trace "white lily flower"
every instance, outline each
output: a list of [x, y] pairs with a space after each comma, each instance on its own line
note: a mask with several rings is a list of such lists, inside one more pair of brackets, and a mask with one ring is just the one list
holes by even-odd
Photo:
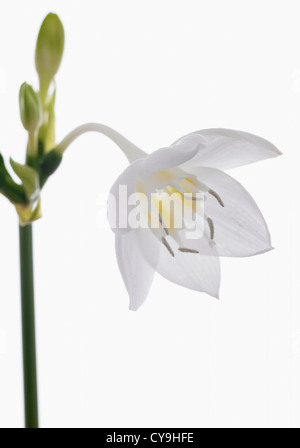
[[[220, 256], [243, 257], [264, 253], [272, 249], [269, 231], [262, 214], [249, 193], [236, 181], [223, 171], [228, 169], [281, 155], [274, 145], [262, 138], [243, 132], [220, 129], [212, 129], [193, 133], [183, 137], [169, 147], [160, 149], [149, 155], [140, 151], [134, 151], [134, 157], [128, 157], [131, 163], [113, 185], [108, 205], [108, 214], [112, 229], [115, 233], [116, 253], [119, 267], [130, 298], [130, 310], [137, 310], [145, 301], [151, 286], [155, 272], [175, 283], [190, 289], [204, 292], [214, 297], [219, 298], [220, 276]], [[165, 225], [166, 219], [156, 206], [159, 227], [154, 229], [150, 226], [154, 220], [153, 209], [148, 208], [149, 224], [148, 228], [133, 228], [115, 225], [115, 213], [128, 207], [122, 207], [122, 201], [130, 202], [130, 195], [143, 192], [153, 203], [159, 194], [169, 195], [177, 191], [183, 202], [190, 201], [195, 212], [196, 194], [201, 193], [203, 200], [203, 235], [196, 239], [188, 239], [185, 228], [177, 228]], [[171, 215], [171, 223], [177, 210], [172, 210]], [[127, 218], [118, 215], [118, 223]], [[126, 185], [126, 196], [121, 195]]]

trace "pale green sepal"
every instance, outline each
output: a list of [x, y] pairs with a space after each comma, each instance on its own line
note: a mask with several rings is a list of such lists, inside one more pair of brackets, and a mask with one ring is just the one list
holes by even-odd
[[16, 210], [18, 214], [19, 218], [19, 221], [21, 226], [25, 226], [29, 224], [42, 218], [41, 207], [41, 201], [39, 197], [35, 207], [34, 208], [32, 204], [23, 205], [25, 204], [20, 204], [16, 205]]
[[42, 218], [41, 205], [41, 200], [39, 196], [37, 204], [35, 208], [31, 217], [31, 222], [33, 222]]
[[26, 194], [28, 201], [32, 202], [37, 198], [40, 192], [39, 177], [38, 173], [32, 168], [28, 166], [22, 165], [10, 159], [10, 163], [12, 168], [17, 176], [19, 177], [23, 184]]

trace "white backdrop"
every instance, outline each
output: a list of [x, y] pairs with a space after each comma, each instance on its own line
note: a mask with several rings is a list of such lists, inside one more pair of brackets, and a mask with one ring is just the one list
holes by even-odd
[[[50, 11], [60, 14], [66, 30], [66, 50], [62, 66], [57, 78], [57, 133], [59, 140], [79, 123], [98, 121], [114, 127], [149, 153], [191, 131], [212, 127], [224, 127], [248, 131], [268, 138], [284, 153], [283, 157], [236, 170], [231, 172], [253, 195], [266, 217], [276, 250], [262, 256], [246, 259], [222, 259], [221, 301], [176, 286], [157, 276], [146, 304], [136, 313], [128, 312], [128, 298], [115, 260], [113, 235], [108, 228], [102, 229], [98, 225], [103, 195], [126, 166], [126, 159], [111, 142], [98, 135], [84, 136], [69, 149], [62, 166], [43, 192], [43, 218], [35, 227], [36, 305], [41, 426], [50, 427], [300, 427], [300, 328], [299, 281], [297, 253], [300, 248], [300, 228], [298, 167], [300, 160], [300, 9], [298, 0], [153, 0], [19, 1], [13, 0], [2, 4], [0, 11], [0, 150], [7, 160], [10, 155], [16, 160], [23, 161], [26, 137], [18, 116], [18, 88], [23, 81], [37, 84], [33, 56], [36, 36], [43, 17]], [[22, 380], [17, 219], [14, 208], [0, 196], [0, 427], [23, 426]]]

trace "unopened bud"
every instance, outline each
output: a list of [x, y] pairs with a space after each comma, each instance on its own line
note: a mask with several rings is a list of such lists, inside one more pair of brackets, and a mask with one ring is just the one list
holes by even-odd
[[36, 48], [35, 59], [36, 69], [39, 75], [41, 87], [45, 94], [47, 94], [48, 88], [59, 68], [62, 59], [64, 48], [64, 31], [63, 26], [58, 16], [52, 13], [47, 15], [42, 25], [38, 36]]
[[21, 120], [25, 129], [30, 133], [34, 133], [38, 127], [40, 123], [41, 119], [41, 110], [39, 98], [37, 94], [29, 84], [25, 83], [20, 88], [19, 98], [20, 112]]

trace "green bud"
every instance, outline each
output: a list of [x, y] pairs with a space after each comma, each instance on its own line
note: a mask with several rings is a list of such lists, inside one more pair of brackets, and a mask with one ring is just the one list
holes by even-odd
[[25, 83], [20, 88], [19, 98], [20, 112], [21, 120], [25, 129], [30, 133], [34, 133], [38, 127], [40, 123], [41, 119], [41, 108], [39, 98], [37, 94], [29, 84]]
[[36, 48], [35, 59], [36, 69], [39, 75], [42, 93], [46, 96], [49, 86], [58, 70], [62, 59], [64, 48], [64, 31], [63, 26], [58, 16], [52, 13], [47, 15], [42, 25], [38, 36]]

